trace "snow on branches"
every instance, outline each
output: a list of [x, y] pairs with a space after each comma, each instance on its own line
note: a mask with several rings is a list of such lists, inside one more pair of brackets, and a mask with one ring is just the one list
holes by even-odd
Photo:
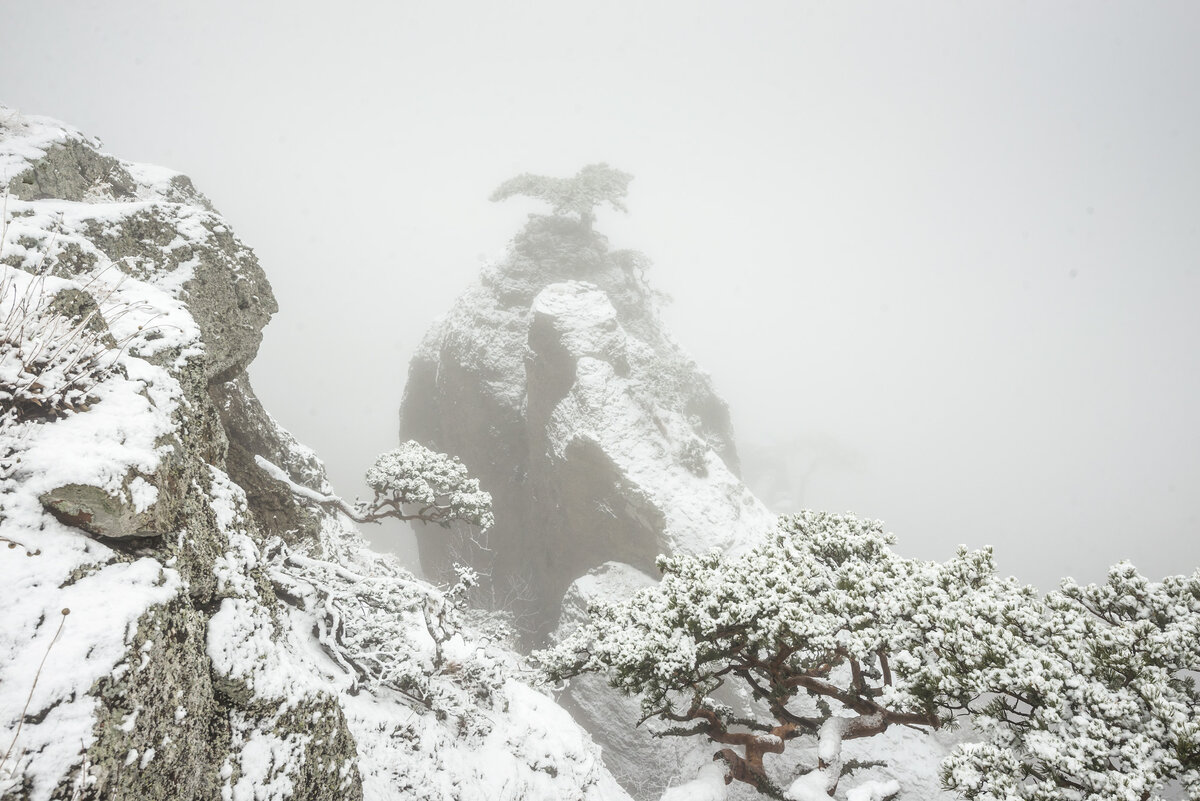
[[[369, 523], [387, 516], [409, 521], [414, 519], [448, 526], [451, 521], [463, 521], [487, 530], [493, 523], [490, 494], [480, 489], [478, 480], [470, 478], [467, 469], [457, 458], [433, 451], [410, 439], [397, 449], [381, 454], [366, 474], [366, 481], [375, 493], [374, 501], [360, 510]], [[415, 512], [405, 513], [405, 507], [418, 507]]]
[[65, 287], [61, 296], [47, 287], [47, 275], [33, 276], [11, 267], [0, 266], [0, 426], [30, 419], [56, 419], [88, 408], [91, 390], [113, 369], [116, 358], [116, 344], [108, 334], [100, 308], [90, 295], [59, 279], [51, 279]]
[[[663, 581], [623, 602], [593, 606], [589, 622], [537, 657], [550, 678], [560, 680], [589, 671], [606, 672], [614, 687], [641, 696], [645, 718], [668, 722], [664, 735], [704, 735], [722, 747], [713, 758], [725, 761], [728, 781], [740, 780], [776, 798], [829, 797], [835, 792], [843, 771], [841, 741], [872, 736], [896, 724], [932, 728], [943, 722], [935, 700], [914, 690], [907, 676], [923, 662], [913, 650], [922, 644], [922, 629], [941, 595], [972, 592], [974, 575], [990, 575], [990, 554], [960, 554], [953, 568], [902, 559], [890, 550], [891, 539], [876, 521], [806, 511], [783, 520], [766, 542], [746, 554], [659, 557]], [[817, 739], [819, 764], [785, 791], [764, 762], [764, 755], [782, 753], [789, 741], [802, 737]], [[738, 700], [748, 692], [754, 703]]]
[[[805, 512], [784, 519], [765, 543], [745, 554], [660, 557], [663, 582], [621, 601], [592, 606], [589, 621], [537, 657], [549, 678], [560, 681], [585, 672], [605, 672], [614, 687], [641, 698], [645, 718], [667, 722], [661, 735], [706, 736], [720, 748], [714, 758], [727, 764], [727, 781], [741, 780], [770, 796], [801, 801], [832, 797], [842, 775], [853, 768], [841, 758], [842, 741], [875, 735], [896, 724], [931, 729], [969, 715], [984, 741], [959, 746], [943, 765], [943, 783], [973, 801], [1098, 801], [1112, 799], [1154, 801], [1168, 797], [1171, 785], [1181, 785], [1191, 799], [1200, 799], [1200, 695], [1194, 682], [1200, 671], [1200, 572], [1152, 583], [1125, 563], [1113, 568], [1105, 584], [1082, 587], [1069, 581], [1045, 597], [995, 573], [990, 550], [958, 553], [944, 565], [895, 556], [879, 523], [845, 515]], [[817, 765], [796, 778], [772, 776], [766, 754], [781, 754], [790, 740], [815, 738]], [[883, 796], [886, 784], [853, 789], [850, 795]]]
[[572, 178], [559, 178], [525, 173], [505, 181], [489, 198], [493, 201], [500, 201], [518, 195], [527, 196], [550, 203], [554, 214], [573, 212], [579, 215], [581, 221], [589, 228], [594, 221], [594, 208], [602, 203], [607, 203], [620, 212], [627, 211], [623, 201], [633, 176], [610, 167], [604, 163], [586, 165]]
[[410, 439], [394, 450], [381, 454], [366, 474], [366, 481], [375, 493], [370, 503], [359, 502], [353, 508], [337, 496], [323, 494], [293, 481], [285, 471], [262, 456], [254, 457], [258, 466], [275, 479], [285, 484], [295, 496], [341, 512], [358, 523], [374, 523], [387, 518], [437, 524], [448, 528], [452, 522], [461, 521], [486, 530], [494, 524], [491, 494], [480, 489], [477, 479], [471, 478], [466, 468], [457, 458], [433, 451]]
[[456, 566], [459, 582], [445, 590], [434, 589], [380, 559], [356, 567], [344, 554], [328, 554], [326, 559], [292, 550], [277, 538], [267, 547], [269, 574], [277, 594], [315, 616], [314, 634], [327, 655], [353, 680], [350, 692], [356, 695], [360, 686], [375, 692], [389, 690], [433, 713], [439, 720], [454, 719], [460, 736], [484, 736], [492, 727], [489, 711], [500, 701], [501, 689], [516, 667], [498, 648], [481, 644], [482, 633], [467, 624], [464, 593], [477, 580], [472, 569]]
[[1124, 562], [1112, 568], [1105, 584], [1080, 586], [1068, 580], [1038, 603], [1006, 608], [964, 606], [960, 619], [982, 621], [970, 626], [944, 627], [936, 645], [939, 659], [926, 666], [922, 680], [956, 697], [956, 708], [968, 710], [987, 741], [960, 748], [943, 766], [943, 782], [969, 799], [1029, 799], [1033, 801], [1100, 801], [1104, 799], [1160, 800], [1168, 783], [1179, 782], [1192, 800], [1200, 798], [1200, 696], [1194, 683], [1200, 668], [1200, 572], [1152, 583]]

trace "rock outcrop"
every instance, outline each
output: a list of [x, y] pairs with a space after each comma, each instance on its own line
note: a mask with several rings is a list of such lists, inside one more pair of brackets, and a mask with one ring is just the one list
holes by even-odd
[[[0, 542], [0, 571], [7, 589], [0, 624], [0, 748], [0, 797], [18, 799], [242, 800], [247, 799], [623, 799], [588, 738], [553, 701], [514, 679], [519, 664], [494, 619], [466, 619], [444, 595], [369, 549], [345, 520], [296, 498], [331, 493], [321, 462], [274, 422], [258, 402], [245, 375], [276, 302], [257, 259], [184, 176], [103, 155], [95, 141], [59, 123], [0, 108], [0, 185], [8, 194], [0, 254]], [[263, 469], [262, 459], [283, 472], [283, 481]], [[443, 626], [429, 626], [431, 609]]]
[[[423, 568], [431, 575], [448, 578], [450, 563], [467, 561], [492, 580], [485, 601], [510, 612], [528, 627], [526, 642], [563, 634], [586, 618], [588, 603], [623, 599], [658, 580], [654, 557], [663, 553], [735, 552], [753, 544], [773, 525], [772, 514], [742, 485], [727, 409], [705, 376], [664, 331], [643, 273], [647, 262], [637, 253], [609, 250], [606, 239], [592, 230], [591, 195], [576, 193], [584, 206], [552, 216], [532, 216], [503, 261], [485, 268], [479, 280], [428, 333], [412, 362], [401, 414], [401, 434], [460, 457], [494, 498], [496, 523], [485, 541], [466, 531], [418, 530]], [[699, 737], [654, 737], [655, 720], [637, 725], [643, 714], [638, 699], [619, 694], [600, 674], [574, 677], [559, 699], [603, 747], [605, 761], [622, 785], [638, 800], [686, 797], [688, 793], [748, 801], [758, 795], [739, 781], [726, 788], [712, 765], [714, 746]], [[865, 770], [864, 777], [900, 781], [906, 798], [941, 799], [937, 769], [945, 744], [898, 728], [847, 746], [847, 754], [866, 763], [882, 758], [890, 767]], [[789, 777], [817, 763], [816, 743], [793, 742], [772, 768]], [[572, 181], [523, 176], [520, 185], [570, 186]], [[729, 708], [744, 710], [758, 702], [729, 690]]]
[[[483, 601], [514, 614], [530, 643], [577, 621], [590, 599], [625, 595], [656, 579], [655, 558], [662, 553], [699, 553], [714, 547], [730, 553], [748, 546], [771, 527], [772, 516], [742, 484], [728, 411], [707, 377], [667, 334], [658, 317], [656, 297], [644, 279], [645, 258], [631, 251], [610, 251], [606, 239], [593, 230], [589, 215], [531, 216], [503, 261], [485, 268], [480, 279], [429, 332], [411, 363], [401, 415], [401, 434], [460, 457], [494, 498], [496, 523], [484, 542], [466, 531], [418, 530], [422, 566], [430, 576], [447, 577], [451, 563], [466, 561], [492, 580]], [[656, 739], [638, 723], [640, 704], [609, 689], [601, 676], [575, 678], [560, 700], [603, 746], [606, 761], [624, 787], [640, 799], [657, 798], [663, 788], [692, 778], [713, 756], [700, 742], [678, 738]]]
[[401, 434], [460, 457], [494, 498], [496, 524], [483, 542], [462, 531], [418, 530], [422, 565], [429, 576], [447, 577], [451, 562], [468, 561], [490, 580], [486, 602], [513, 612], [534, 639], [556, 626], [561, 599], [572, 581], [605, 562], [616, 561], [652, 574], [658, 553], [739, 548], [771, 524], [767, 511], [741, 484], [728, 410], [707, 378], [662, 329], [654, 296], [643, 277], [645, 258], [631, 251], [613, 251], [586, 221], [567, 216], [532, 216], [503, 262], [485, 268], [480, 279], [428, 333], [411, 364], [401, 415]]

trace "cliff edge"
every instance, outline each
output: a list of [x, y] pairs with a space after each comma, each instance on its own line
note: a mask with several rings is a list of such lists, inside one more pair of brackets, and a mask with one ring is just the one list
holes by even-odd
[[16, 799], [246, 800], [251, 799], [624, 799], [588, 737], [552, 699], [521, 682], [522, 665], [497, 620], [467, 611], [457, 597], [415, 579], [390, 558], [372, 552], [345, 519], [307, 500], [332, 493], [319, 459], [274, 422], [255, 397], [245, 372], [276, 303], [259, 262], [185, 176], [104, 155], [98, 142], [61, 123], [0, 108], [0, 186], [6, 193], [0, 249], [0, 544], [0, 569], [6, 591], [0, 631], [0, 797]]

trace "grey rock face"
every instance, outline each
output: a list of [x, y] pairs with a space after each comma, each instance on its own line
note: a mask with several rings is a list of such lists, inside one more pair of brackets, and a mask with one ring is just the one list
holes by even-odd
[[[529, 642], [576, 624], [590, 598], [622, 596], [654, 580], [657, 554], [743, 549], [769, 528], [772, 516], [741, 483], [728, 409], [707, 378], [664, 331], [643, 273], [646, 263], [637, 253], [609, 251], [606, 240], [578, 221], [563, 217], [532, 217], [502, 263], [484, 269], [481, 278], [429, 332], [411, 365], [401, 413], [401, 435], [459, 456], [494, 497], [496, 524], [483, 541], [467, 532], [418, 531], [423, 568], [432, 576], [445, 576], [450, 563], [468, 561], [492, 581], [483, 601], [511, 611], [526, 628]], [[638, 723], [641, 705], [609, 688], [601, 676], [575, 678], [560, 700], [602, 746], [606, 763], [628, 792], [639, 798], [657, 798], [664, 787], [692, 777], [712, 756], [690, 741], [655, 739]]]
[[[244, 371], [258, 350], [262, 328], [276, 308], [273, 292], [252, 252], [235, 238], [209, 204], [182, 175], [139, 181], [138, 168], [97, 152], [94, 141], [59, 130], [44, 147], [44, 155], [7, 182], [14, 198], [34, 203], [18, 211], [31, 232], [40, 224], [57, 227], [10, 244], [5, 264], [69, 278], [105, 262], [136, 279], [178, 293], [199, 330], [198, 347], [161, 349], [148, 359], [165, 368], [182, 395], [174, 399], [171, 433], [158, 443], [162, 455], [154, 471], [131, 470], [113, 487], [68, 482], [41, 492], [37, 499], [57, 520], [111, 545], [111, 555], [60, 580], [63, 587], [84, 587], [106, 571], [147, 570], [148, 559], [162, 566], [161, 585], [178, 576], [180, 591], [150, 608], [132, 626], [127, 653], [87, 692], [95, 702], [92, 734], [78, 767], [49, 792], [51, 798], [214, 801], [245, 777], [247, 744], [273, 737], [289, 744], [295, 762], [271, 766], [271, 781], [285, 781], [293, 799], [361, 799], [355, 742], [332, 692], [290, 700], [248, 692], [213, 668], [208, 651], [209, 620], [225, 599], [235, 599], [263, 622], [271, 619], [279, 605], [270, 583], [252, 567], [240, 583], [229, 583], [233, 530], [262, 547], [272, 535], [286, 533], [292, 543], [316, 538], [316, 526], [281, 485], [254, 466], [253, 455], [262, 454], [291, 471], [295, 480], [326, 487], [321, 463], [274, 425], [253, 394]], [[51, 310], [79, 322], [100, 310], [90, 293], [68, 288], [55, 295]], [[214, 486], [214, 469], [246, 482], [247, 506], [231, 520], [229, 503]], [[30, 779], [8, 790], [14, 798], [44, 797], [46, 789]], [[37, 202], [58, 200], [80, 203], [67, 214], [41, 214]], [[27, 720], [26, 737], [40, 724], [54, 725], [55, 705]], [[99, 648], [124, 639], [125, 631], [91, 632]], [[36, 124], [18, 123], [22, 135], [41, 136]], [[25, 754], [23, 763], [37, 776], [37, 760]], [[19, 460], [13, 468], [17, 482], [24, 481]], [[106, 399], [88, 414], [104, 414]], [[115, 344], [103, 328], [93, 333]]]
[[[228, 727], [220, 724], [224, 716], [205, 656], [194, 645], [204, 640], [205, 615], [181, 598], [176, 602], [151, 610], [141, 622], [130, 649], [123, 675], [104, 677], [94, 690], [101, 701], [95, 732], [98, 741], [90, 748], [87, 757], [94, 767], [88, 772], [96, 779], [85, 798], [216, 798], [222, 785], [219, 774], [221, 758], [230, 745]], [[138, 761], [147, 753], [153, 753], [152, 761], [161, 761], [161, 770], [129, 770], [124, 764], [130, 753], [136, 753]], [[141, 726], [127, 726], [129, 719], [142, 720]], [[148, 657], [142, 667], [142, 654]]]
[[130, 200], [136, 197], [134, 179], [118, 160], [100, 153], [91, 142], [72, 138], [49, 147], [44, 156], [9, 182], [8, 188], [12, 195], [22, 200], [62, 199], [81, 203], [91, 196], [103, 193], [120, 200]]
[[[661, 328], [652, 294], [642, 277], [645, 261], [636, 253], [609, 250], [606, 239], [571, 217], [533, 217], [502, 263], [485, 268], [478, 285], [465, 293], [443, 320], [431, 328], [411, 365], [401, 413], [401, 439], [413, 438], [460, 457], [494, 499], [496, 524], [482, 543], [468, 532], [418, 531], [423, 567], [429, 576], [445, 578], [453, 561], [468, 561], [490, 580], [483, 601], [514, 612], [535, 637], [554, 627], [562, 594], [573, 580], [601, 562], [619, 560], [651, 572], [656, 554], [711, 541], [681, 511], [692, 495], [704, 496], [714, 529], [724, 521], [748, 524], [765, 513], [740, 485], [728, 410], [706, 377]], [[690, 469], [681, 460], [687, 447], [693, 450]], [[719, 544], [728, 532], [713, 532], [711, 544]]]
[[157, 536], [165, 529], [164, 521], [171, 518], [172, 506], [179, 504], [177, 499], [159, 498], [147, 508], [141, 510], [131, 498], [113, 496], [96, 487], [77, 484], [68, 484], [42, 494], [40, 498], [43, 506], [61, 522], [83, 529], [94, 535], [115, 539]]
[[480, 801], [500, 796], [536, 800], [629, 801], [599, 760], [596, 745], [550, 698], [518, 680], [521, 668], [500, 622], [462, 614], [440, 591], [414, 578], [391, 557], [372, 552], [342, 516], [296, 496], [331, 493], [323, 465], [264, 411], [245, 374], [276, 301], [253, 255], [182, 176], [102, 155], [93, 141], [53, 121], [21, 117], [0, 107], [0, 184], [24, 187], [7, 208], [11, 235], [0, 254], [0, 296], [15, 287], [36, 311], [0, 330], [0, 386], [6, 393], [28, 378], [12, 354], [40, 339], [28, 335], [97, 320], [88, 344], [107, 364], [86, 376], [85, 397], [59, 414], [22, 418], [0, 407], [0, 543], [0, 575], [13, 587], [0, 618], [0, 734], [13, 745], [0, 761], [0, 797], [27, 801], [319, 801], [409, 798]]
[[86, 225], [85, 237], [121, 270], [139, 278], [185, 270], [191, 274], [181, 285], [190, 313], [200, 327], [206, 351], [206, 371], [212, 383], [231, 381], [249, 365], [261, 344], [262, 329], [278, 308], [271, 288], [253, 252], [236, 238], [220, 217], [191, 208], [165, 205], [132, 212], [116, 221], [109, 218]]
[[290, 490], [257, 467], [254, 456], [261, 456], [284, 469], [300, 483], [322, 492], [331, 491], [322, 465], [314, 454], [280, 429], [259, 402], [246, 375], [242, 374], [230, 381], [210, 385], [209, 394], [220, 416], [221, 423], [229, 438], [229, 448], [225, 462], [227, 474], [246, 492], [248, 503], [259, 525], [267, 536], [278, 536], [290, 544], [315, 539], [320, 522], [311, 511], [297, 504]]
[[90, 294], [74, 288], [67, 288], [56, 293], [49, 307], [51, 311], [62, 315], [76, 325], [82, 325], [85, 331], [89, 332], [100, 338], [110, 347], [115, 347], [115, 342], [107, 331], [107, 326], [98, 303]]

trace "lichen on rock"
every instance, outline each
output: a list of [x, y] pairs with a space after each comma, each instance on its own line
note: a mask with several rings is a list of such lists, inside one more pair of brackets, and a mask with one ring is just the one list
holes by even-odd
[[133, 178], [117, 159], [100, 153], [92, 143], [80, 138], [70, 137], [49, 146], [42, 157], [33, 162], [28, 168], [8, 181], [8, 190], [16, 198], [28, 201], [55, 199], [82, 202], [103, 195], [120, 200], [129, 200], [135, 198], [135, 186]]

